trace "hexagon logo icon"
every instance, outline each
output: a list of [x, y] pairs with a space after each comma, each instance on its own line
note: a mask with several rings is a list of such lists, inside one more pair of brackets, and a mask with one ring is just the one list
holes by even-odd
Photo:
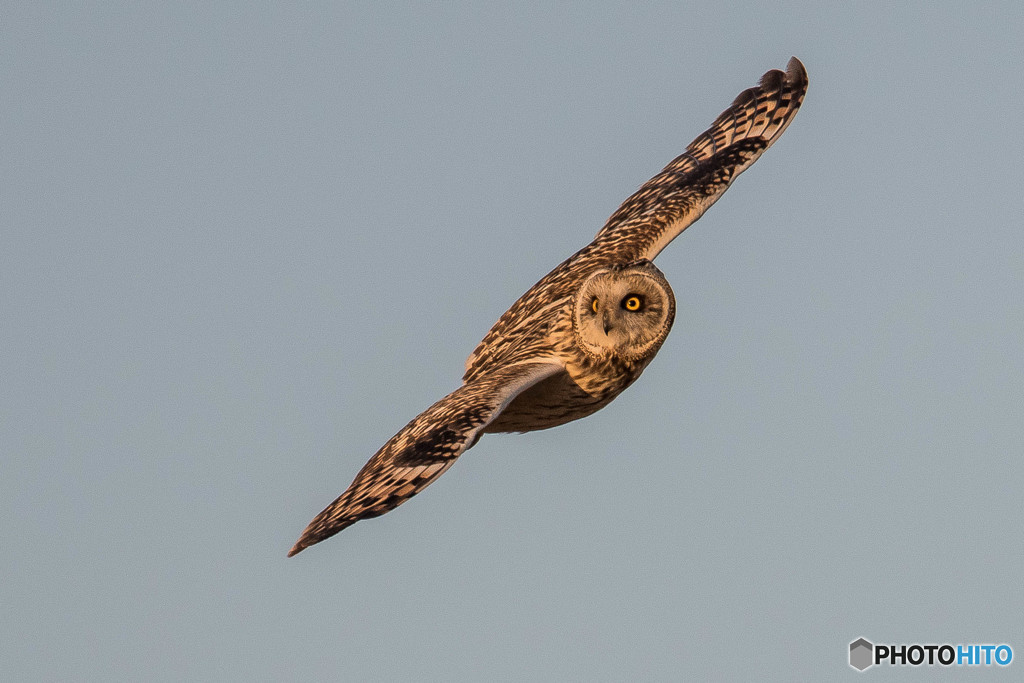
[[873, 665], [873, 644], [862, 637], [850, 643], [849, 664], [860, 672]]

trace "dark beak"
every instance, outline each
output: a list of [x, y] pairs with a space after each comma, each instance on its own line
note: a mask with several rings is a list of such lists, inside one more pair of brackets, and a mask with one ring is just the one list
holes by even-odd
[[604, 332], [606, 336], [613, 327], [610, 321], [608, 312], [606, 310], [602, 316], [602, 323]]

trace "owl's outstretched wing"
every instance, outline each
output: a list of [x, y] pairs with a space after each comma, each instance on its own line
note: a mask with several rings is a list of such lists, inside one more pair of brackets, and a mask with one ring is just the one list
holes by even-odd
[[544, 379], [564, 370], [562, 364], [537, 362], [514, 365], [498, 369], [463, 385], [433, 405], [414, 419], [386, 443], [363, 467], [345, 492], [312, 520], [288, 554], [292, 556], [306, 548], [331, 536], [360, 520], [382, 515], [414, 496], [447, 470], [463, 452], [474, 445], [482, 428], [495, 419], [518, 394]]
[[622, 260], [652, 259], [670, 242], [697, 219], [722, 196], [736, 177], [750, 166], [781, 136], [793, 119], [803, 100], [808, 84], [807, 74], [801, 62], [795, 56], [789, 60], [786, 72], [771, 70], [763, 75], [758, 86], [743, 91], [715, 121], [710, 128], [695, 139], [686, 150], [624, 202], [599, 232], [592, 246], [602, 252], [622, 252]]
[[794, 57], [788, 63], [787, 71], [772, 70], [763, 75], [758, 86], [742, 92], [728, 109], [680, 155], [624, 202], [590, 243], [564, 261], [517, 300], [499, 319], [467, 359], [464, 380], [470, 380], [507, 362], [515, 345], [508, 341], [529, 337], [528, 326], [545, 317], [545, 312], [570, 297], [585, 275], [595, 269], [645, 259], [652, 260], [670, 242], [704, 213], [728, 188], [735, 178], [752, 164], [781, 136], [801, 105], [808, 85], [807, 75], [800, 61]]

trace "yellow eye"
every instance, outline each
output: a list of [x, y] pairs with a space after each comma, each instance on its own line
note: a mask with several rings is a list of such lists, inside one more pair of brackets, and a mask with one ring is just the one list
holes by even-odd
[[622, 306], [628, 311], [635, 312], [640, 310], [642, 306], [642, 301], [640, 297], [636, 295], [628, 295], [622, 302]]
[[592, 310], [595, 315], [598, 311], [598, 299], [595, 297], [592, 301], [591, 308]]

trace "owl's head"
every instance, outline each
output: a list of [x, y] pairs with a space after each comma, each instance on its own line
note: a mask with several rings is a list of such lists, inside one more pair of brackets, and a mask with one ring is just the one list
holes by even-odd
[[672, 326], [675, 312], [675, 302], [673, 292], [662, 272], [647, 259], [596, 271], [587, 278], [577, 292], [573, 304], [573, 329], [578, 344], [589, 354], [595, 356], [613, 355], [632, 361], [650, 358], [657, 352]]

